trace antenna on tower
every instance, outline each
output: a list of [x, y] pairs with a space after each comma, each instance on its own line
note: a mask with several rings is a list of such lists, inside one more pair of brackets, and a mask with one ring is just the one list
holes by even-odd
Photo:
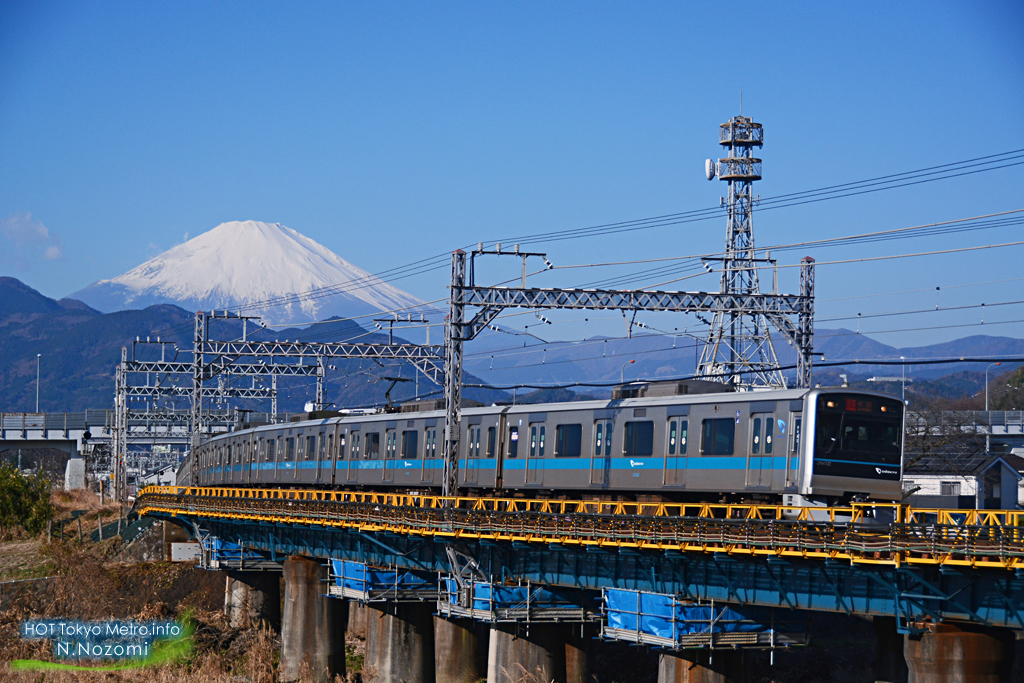
[[[728, 193], [724, 203], [727, 207], [727, 233], [722, 265], [721, 294], [737, 295], [736, 302], [742, 302], [745, 296], [760, 295], [757, 268], [759, 263], [771, 264], [769, 257], [757, 259], [752, 224], [752, 209], [757, 200], [752, 191], [753, 182], [761, 179], [761, 159], [752, 156], [752, 149], [763, 145], [763, 127], [750, 118], [739, 115], [720, 125], [719, 143], [727, 150], [727, 156], [716, 163], [709, 159], [704, 166], [709, 181], [716, 176], [728, 183]], [[732, 384], [738, 388], [786, 387], [772, 342], [766, 316], [737, 303], [735, 307], [722, 309], [715, 312], [696, 373], [699, 378]]]

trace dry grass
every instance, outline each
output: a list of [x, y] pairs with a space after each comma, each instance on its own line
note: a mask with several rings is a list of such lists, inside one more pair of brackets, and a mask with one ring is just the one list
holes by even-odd
[[[16, 683], [263, 683], [276, 683], [280, 643], [278, 636], [264, 624], [241, 630], [231, 629], [221, 609], [223, 577], [186, 564], [156, 563], [126, 565], [107, 562], [103, 545], [68, 542], [47, 544], [32, 540], [31, 552], [51, 567], [55, 578], [44, 587], [24, 583], [21, 592], [5, 601], [0, 614], [0, 681]], [[13, 671], [8, 663], [15, 659], [53, 660], [49, 642], [20, 639], [18, 629], [21, 620], [34, 618], [117, 619], [157, 620], [182, 617], [187, 610], [196, 624], [193, 654], [185, 661], [153, 668], [112, 671]], [[15, 546], [23, 556], [26, 542], [0, 544], [0, 558]], [[82, 499], [63, 501], [68, 509], [83, 509]], [[336, 676], [335, 683], [359, 683], [358, 673], [346, 681]], [[302, 683], [315, 683], [308, 669], [302, 673]]]

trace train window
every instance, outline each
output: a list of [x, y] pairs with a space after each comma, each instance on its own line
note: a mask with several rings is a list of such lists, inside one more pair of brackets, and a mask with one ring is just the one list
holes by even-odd
[[676, 451], [678, 432], [678, 423], [674, 420], [669, 422], [668, 437], [668, 455], [674, 455]]
[[385, 435], [385, 454], [386, 458], [395, 458], [397, 449], [396, 446], [396, 435], [395, 430], [386, 430]]
[[367, 459], [378, 458], [380, 455], [379, 449], [380, 443], [380, 433], [367, 433], [364, 446], [364, 458]]
[[530, 457], [536, 457], [537, 435], [537, 426], [531, 426], [530, 433], [530, 448], [529, 453]]
[[610, 422], [606, 423], [605, 436], [605, 448], [604, 455], [607, 457], [611, 455], [612, 442], [613, 432], [613, 424]]
[[276, 461], [276, 441], [273, 439], [268, 439], [267, 444], [267, 450], [266, 461]]
[[326, 436], [326, 454], [324, 455], [324, 459], [332, 459], [335, 457], [334, 442], [334, 435], [333, 434]]
[[623, 455], [627, 456], [649, 456], [653, 454], [654, 429], [654, 425], [653, 421], [643, 421], [641, 422], [628, 422], [625, 424], [624, 447]]
[[564, 425], [556, 425], [555, 457], [579, 457], [582, 452], [581, 446], [582, 438], [582, 424], [568, 424]]
[[511, 426], [509, 430], [509, 445], [508, 458], [516, 458], [518, 454], [519, 432], [519, 426]]
[[679, 454], [684, 455], [687, 449], [688, 421], [682, 419], [679, 423]]
[[235, 462], [240, 464], [242, 461], [242, 445], [238, 444], [235, 448]]
[[802, 416], [795, 416], [793, 422], [793, 444], [792, 453], [799, 453], [802, 428]]
[[294, 438], [285, 438], [285, 455], [284, 460], [291, 463], [295, 458], [295, 450], [296, 446]]
[[603, 423], [597, 423], [595, 430], [595, 445], [594, 452], [596, 456], [600, 456], [602, 451]]
[[545, 431], [546, 429], [545, 425], [541, 425], [539, 435], [539, 442], [538, 457], [544, 457], [545, 443]]
[[771, 454], [773, 447], [774, 420], [774, 416], [770, 416], [766, 418], [765, 427], [764, 450], [764, 454]]
[[[328, 438], [321, 432], [320, 439], [320, 454], [319, 459], [323, 460], [330, 456], [328, 456]], [[331, 437], [332, 442], [334, 437]], [[330, 445], [333, 447], [333, 444]]]
[[338, 438], [338, 449], [337, 460], [344, 460], [345, 456], [346, 440], [346, 434], [341, 434]]
[[752, 438], [752, 453], [756, 454], [760, 453], [761, 428], [762, 418], [758, 417], [753, 419]]
[[426, 429], [425, 451], [425, 459], [428, 455], [432, 458], [436, 457], [436, 441], [437, 431], [435, 427], [427, 430]]
[[352, 458], [356, 459], [359, 457], [361, 445], [361, 435], [357, 432], [353, 434], [352, 451]]
[[491, 458], [495, 457], [496, 447], [496, 427], [489, 427], [487, 433], [486, 457]]
[[305, 453], [305, 459], [309, 460], [314, 458], [316, 453], [316, 436], [306, 436]]
[[716, 418], [702, 421], [701, 455], [730, 455], [734, 454], [735, 422], [732, 418]]
[[408, 459], [414, 459], [418, 457], [418, 432], [414, 430], [409, 430], [407, 431], [403, 431], [402, 438], [402, 457]]

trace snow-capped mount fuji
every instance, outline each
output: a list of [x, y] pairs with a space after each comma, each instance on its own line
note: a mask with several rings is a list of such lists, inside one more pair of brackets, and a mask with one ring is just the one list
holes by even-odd
[[224, 223], [159, 255], [115, 278], [96, 282], [70, 296], [102, 312], [144, 308], [156, 304], [171, 303], [189, 310], [218, 310], [244, 308], [247, 314], [260, 315], [267, 324], [299, 325], [334, 316], [349, 317], [412, 307], [415, 312], [429, 312], [421, 300], [386, 283], [342, 258], [313, 240], [282, 224], [253, 221], [235, 221]]

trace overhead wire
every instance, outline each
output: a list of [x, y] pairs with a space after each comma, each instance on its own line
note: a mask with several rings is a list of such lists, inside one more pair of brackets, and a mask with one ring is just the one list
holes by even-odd
[[[1024, 164], [1024, 148], [995, 154], [899, 173], [766, 198], [760, 202], [761, 211], [779, 208], [936, 181]], [[351, 280], [309, 290], [245, 303], [239, 310], [254, 310], [345, 293], [445, 268], [448, 254], [443, 253]], [[488, 241], [488, 245], [517, 240], [528, 243], [555, 241], [593, 236], [597, 234], [612, 234], [629, 230], [643, 230], [699, 220], [708, 220], [724, 213], [722, 206], [700, 209], [653, 217], [587, 227], [523, 235]]]

